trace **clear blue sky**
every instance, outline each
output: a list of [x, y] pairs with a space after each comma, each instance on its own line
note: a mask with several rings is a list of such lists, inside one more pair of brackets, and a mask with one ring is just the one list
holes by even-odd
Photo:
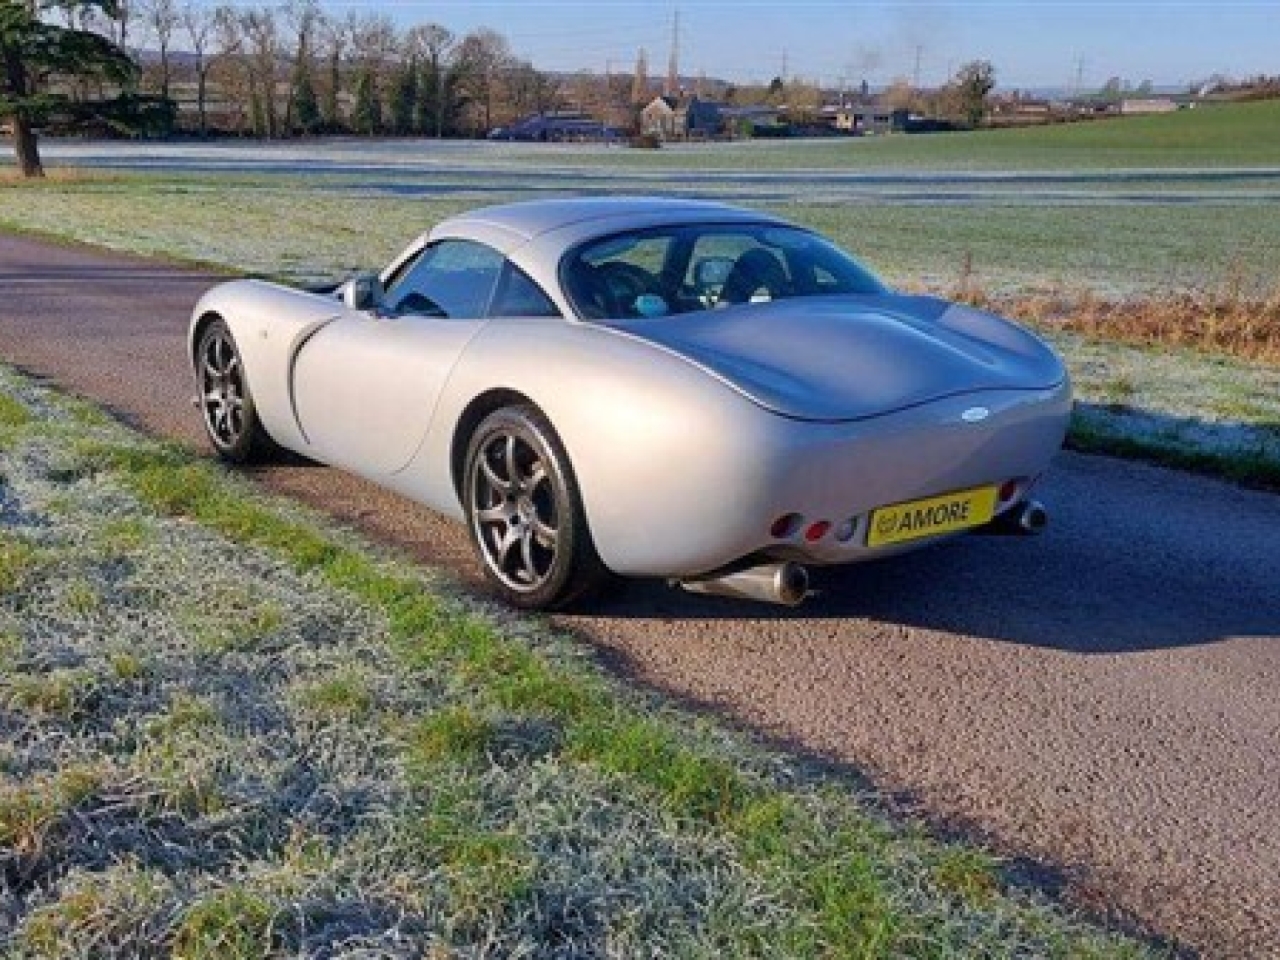
[[1199, 0], [1192, 2], [1005, 0], [864, 3], [829, 0], [614, 0], [527, 2], [516, 0], [322, 0], [326, 9], [388, 12], [400, 25], [435, 21], [459, 33], [489, 25], [509, 38], [514, 51], [543, 69], [630, 72], [639, 46], [647, 49], [651, 76], [665, 76], [675, 10], [681, 12], [681, 73], [692, 76], [701, 72], [739, 82], [765, 82], [781, 72], [785, 56], [789, 73], [833, 85], [842, 80], [855, 84], [865, 77], [874, 87], [914, 73], [918, 50], [922, 82], [938, 83], [964, 61], [981, 58], [995, 63], [1000, 87], [1073, 87], [1079, 73], [1085, 89], [1097, 89], [1111, 76], [1181, 85], [1219, 72], [1230, 75], [1280, 74], [1280, 0]]

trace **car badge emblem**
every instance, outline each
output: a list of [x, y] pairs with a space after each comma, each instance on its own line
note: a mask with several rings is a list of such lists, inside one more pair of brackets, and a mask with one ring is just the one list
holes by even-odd
[[988, 418], [990, 414], [989, 408], [979, 406], [967, 409], [961, 415], [962, 420], [967, 423], [978, 423]]

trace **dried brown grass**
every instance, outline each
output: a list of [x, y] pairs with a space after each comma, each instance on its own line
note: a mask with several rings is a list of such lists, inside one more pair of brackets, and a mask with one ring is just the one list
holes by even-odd
[[975, 275], [970, 257], [965, 256], [957, 282], [948, 295], [963, 302], [994, 309], [1045, 330], [1068, 331], [1095, 339], [1151, 346], [1177, 347], [1231, 356], [1257, 362], [1280, 365], [1280, 279], [1256, 277], [1238, 265], [1227, 269], [1218, 279], [1158, 296], [1107, 298], [1088, 288], [1051, 287], [1029, 294], [991, 295]]
[[2, 165], [0, 169], [0, 185], [37, 187], [41, 185], [56, 184], [76, 184], [114, 182], [122, 179], [117, 173], [88, 170], [75, 167], [62, 167], [46, 168], [44, 178], [25, 178], [16, 166]]

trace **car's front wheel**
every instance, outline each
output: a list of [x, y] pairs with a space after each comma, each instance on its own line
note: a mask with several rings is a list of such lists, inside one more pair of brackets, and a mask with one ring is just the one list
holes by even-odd
[[200, 392], [199, 403], [206, 432], [218, 455], [231, 462], [243, 463], [262, 458], [272, 445], [260, 422], [236, 343], [226, 323], [219, 318], [210, 323], [203, 331], [197, 345], [195, 360], [197, 380]]
[[499, 409], [484, 419], [471, 437], [464, 465], [463, 490], [468, 526], [483, 563], [486, 576], [508, 603], [524, 609], [561, 609], [601, 585], [607, 574], [596, 552], [586, 520], [577, 483], [563, 445], [542, 413], [532, 406], [516, 406]]

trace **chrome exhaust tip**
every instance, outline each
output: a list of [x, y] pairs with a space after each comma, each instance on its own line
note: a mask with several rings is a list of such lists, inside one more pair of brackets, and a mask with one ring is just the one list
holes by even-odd
[[1022, 531], [1029, 535], [1035, 535], [1040, 533], [1047, 527], [1049, 518], [1046, 508], [1039, 501], [1027, 501], [1018, 512], [1017, 522]]
[[1028, 500], [1015, 505], [987, 524], [978, 528], [975, 532], [988, 535], [1008, 535], [1029, 536], [1038, 535], [1047, 527], [1049, 519], [1048, 511], [1040, 501]]
[[787, 561], [762, 565], [703, 579], [678, 581], [681, 588], [692, 593], [753, 600], [796, 607], [809, 595], [809, 575], [806, 568], [794, 562]]

